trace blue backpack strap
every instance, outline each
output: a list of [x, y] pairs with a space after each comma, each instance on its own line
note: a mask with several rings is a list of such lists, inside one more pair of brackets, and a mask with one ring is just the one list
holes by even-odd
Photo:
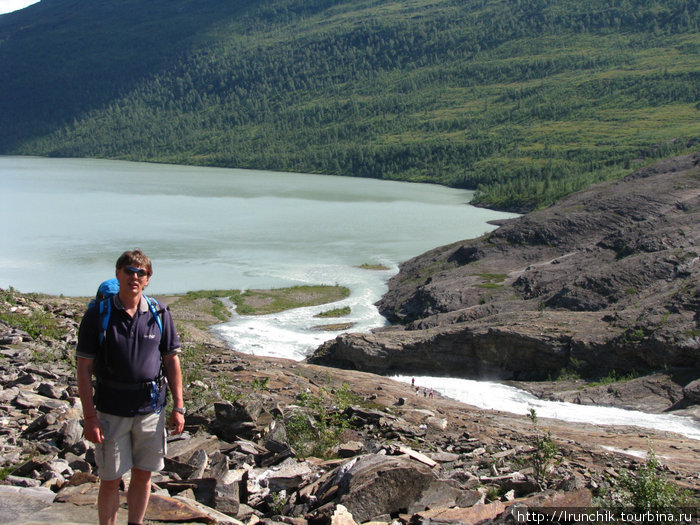
[[[160, 396], [160, 385], [157, 380], [151, 381], [151, 386], [150, 393], [152, 406], [155, 413], [158, 414], [163, 407], [158, 405], [158, 401]], [[154, 299], [150, 298], [144, 294], [143, 296], [147, 303], [152, 314], [156, 321], [161, 333], [161, 338], [163, 333], [163, 324], [157, 308], [159, 303]], [[161, 358], [161, 364], [160, 377], [165, 377], [165, 372], [164, 364]], [[165, 380], [165, 384], [167, 385], [167, 380]]]
[[147, 296], [143, 295], [148, 305], [151, 312], [155, 319], [162, 334], [163, 332], [163, 326], [162, 321], [157, 309], [157, 305], [158, 305], [157, 301], [153, 300]]
[[101, 322], [101, 330], [99, 334], [99, 342], [101, 346], [105, 338], [111, 312], [111, 305], [112, 301], [111, 298], [103, 299], [99, 304], [99, 310]]

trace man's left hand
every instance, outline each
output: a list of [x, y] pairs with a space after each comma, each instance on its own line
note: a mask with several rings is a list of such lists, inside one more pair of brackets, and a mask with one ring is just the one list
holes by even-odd
[[169, 422], [169, 430], [171, 434], [177, 435], [182, 433], [184, 428], [185, 418], [184, 414], [175, 411], [171, 411]]

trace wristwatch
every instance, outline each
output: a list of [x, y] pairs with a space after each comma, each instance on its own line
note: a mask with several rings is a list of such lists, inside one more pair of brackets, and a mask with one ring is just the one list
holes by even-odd
[[172, 409], [174, 410], [172, 411], [185, 415], [186, 413], [186, 408], [184, 407], [176, 407]]

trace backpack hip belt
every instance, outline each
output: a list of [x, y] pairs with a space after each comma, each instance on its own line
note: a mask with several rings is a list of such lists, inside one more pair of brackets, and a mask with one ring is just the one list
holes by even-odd
[[101, 377], [97, 377], [97, 384], [108, 388], [126, 391], [134, 391], [147, 390], [151, 389], [154, 381], [160, 390], [166, 383], [165, 376], [161, 374], [153, 380], [134, 383], [121, 382]]

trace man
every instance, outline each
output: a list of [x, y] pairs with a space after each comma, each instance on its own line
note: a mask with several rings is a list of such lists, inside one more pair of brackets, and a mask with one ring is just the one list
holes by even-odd
[[[119, 505], [119, 488], [122, 476], [131, 469], [131, 478], [127, 495], [129, 524], [141, 525], [149, 500], [151, 485], [151, 473], [163, 469], [165, 450], [165, 410], [166, 390], [162, 369], [173, 398], [173, 409], [169, 418], [169, 429], [178, 435], [184, 428], [184, 410], [179, 356], [180, 344], [170, 312], [154, 300], [152, 309], [143, 293], [152, 275], [151, 260], [139, 249], [122, 253], [116, 264], [116, 275], [119, 285], [119, 293], [104, 301], [101, 310], [100, 302], [88, 308], [80, 325], [77, 349], [77, 379], [84, 417], [84, 431], [86, 439], [96, 444], [95, 457], [101, 482], [98, 497], [99, 524], [115, 525]], [[94, 397], [92, 381], [93, 373], [96, 379]]]

